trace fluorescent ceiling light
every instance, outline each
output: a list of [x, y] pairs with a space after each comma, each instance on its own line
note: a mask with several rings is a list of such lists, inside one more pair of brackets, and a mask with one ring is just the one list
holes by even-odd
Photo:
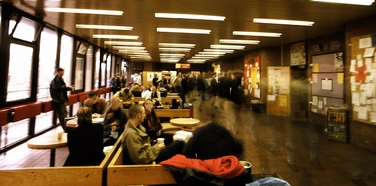
[[159, 48], [160, 51], [189, 51], [192, 49], [188, 48]]
[[194, 56], [199, 57], [218, 57], [223, 55], [213, 54], [198, 54]]
[[226, 43], [241, 44], [253, 44], [258, 45], [260, 41], [256, 40], [243, 40], [227, 39], [221, 39], [220, 38], [219, 43]]
[[239, 45], [210, 45], [211, 48], [226, 49], [242, 50], [246, 47], [245, 46]]
[[276, 24], [290, 25], [305, 26], [313, 26], [314, 22], [308, 21], [304, 21], [290, 20], [274, 19], [257, 18], [254, 18], [253, 21], [255, 23], [259, 23]]
[[219, 52], [232, 53], [235, 51], [233, 50], [219, 49], [204, 49], [205, 52]]
[[204, 54], [202, 55], [208, 54], [219, 55], [223, 55], [227, 53], [224, 52], [199, 52], [199, 54]]
[[131, 39], [136, 40], [140, 37], [139, 36], [129, 35], [114, 35], [98, 34], [93, 34], [93, 38], [100, 38], [115, 39]]
[[347, 4], [360, 5], [364, 5], [368, 6], [372, 4], [375, 1], [373, 0], [310, 0], [313, 1], [318, 2], [335, 3]]
[[190, 44], [174, 43], [159, 43], [159, 46], [162, 47], [180, 47], [191, 48], [195, 47], [195, 44]]
[[210, 34], [211, 30], [201, 29], [195, 29], [179, 28], [157, 28], [157, 32], [162, 32], [179, 33], [184, 33], [201, 34]]
[[171, 18], [188, 19], [206, 20], [220, 21], [224, 21], [225, 19], [225, 17], [223, 16], [218, 16], [204, 15], [190, 14], [186, 14], [168, 13], [155, 13], [155, 17], [160, 18]]
[[181, 56], [185, 56], [185, 54], [171, 54], [165, 53], [161, 53], [160, 56], [176, 56], [174, 57]]
[[76, 24], [76, 28], [93, 29], [99, 29], [116, 30], [132, 30], [133, 28], [134, 27], [124, 26], [120, 26], [104, 25], [94, 25], [80, 24]]
[[216, 57], [218, 56], [213, 57], [205, 56], [194, 56], [191, 58], [196, 59], [211, 59]]
[[147, 53], [149, 52], [145, 50], [131, 50], [127, 49], [129, 50], [119, 50], [119, 53], [133, 53], [137, 52], [140, 53], [138, 52]]
[[67, 8], [46, 8], [46, 11], [49, 12], [55, 12], [68, 13], [72, 13], [89, 14], [93, 14], [110, 15], [123, 15], [123, 11], [107, 10], [88, 9], [83, 9]]
[[180, 61], [180, 59], [163, 59], [165, 58], [159, 60], [162, 62], [170, 62], [175, 63]]
[[119, 41], [104, 41], [104, 45], [127, 45], [136, 46], [140, 46], [144, 43], [140, 42], [135, 42]]
[[113, 49], [122, 50], [145, 50], [145, 47], [137, 46], [113, 46]]
[[279, 37], [283, 34], [279, 33], [275, 33], [263, 32], [255, 32], [239, 31], [233, 31], [233, 35], [237, 35], [250, 36], [257, 36], [272, 37]]

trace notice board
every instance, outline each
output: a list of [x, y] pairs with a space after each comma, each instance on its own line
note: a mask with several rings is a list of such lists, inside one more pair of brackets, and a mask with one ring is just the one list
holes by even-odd
[[311, 88], [312, 92], [311, 111], [314, 113], [322, 114], [326, 115], [328, 107], [335, 105], [342, 105], [344, 102], [344, 67], [343, 52], [335, 52], [337, 53], [332, 53], [320, 55], [312, 56], [312, 65]]
[[267, 114], [271, 115], [287, 117], [290, 117], [290, 67], [277, 67], [269, 66], [268, 69], [268, 84], [267, 107]]

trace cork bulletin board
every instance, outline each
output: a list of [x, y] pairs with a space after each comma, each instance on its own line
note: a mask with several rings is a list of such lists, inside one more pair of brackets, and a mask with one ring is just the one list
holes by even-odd
[[311, 79], [312, 93], [312, 97], [311, 112], [326, 115], [328, 107], [335, 105], [342, 105], [344, 102], [344, 65], [343, 52], [335, 52], [337, 53], [332, 53], [320, 55], [312, 56], [312, 75]]
[[276, 66], [278, 67], [269, 66], [268, 69], [268, 83], [267, 106], [267, 114], [271, 115], [287, 117], [290, 117], [290, 81], [290, 67]]
[[376, 34], [367, 35], [356, 37], [351, 38], [351, 55], [349, 71], [350, 71], [351, 100], [353, 113], [353, 119], [365, 122], [371, 124], [376, 125], [376, 58], [375, 54], [376, 48]]

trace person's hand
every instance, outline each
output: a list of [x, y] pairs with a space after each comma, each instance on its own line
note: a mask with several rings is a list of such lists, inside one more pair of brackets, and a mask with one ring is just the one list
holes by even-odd
[[112, 131], [116, 131], [116, 127], [117, 128], [115, 125], [111, 125], [111, 129]]
[[160, 130], [159, 130], [156, 135], [159, 136], [160, 136], [162, 131]]
[[165, 148], [166, 147], [164, 143], [159, 143], [158, 146], [161, 150]]

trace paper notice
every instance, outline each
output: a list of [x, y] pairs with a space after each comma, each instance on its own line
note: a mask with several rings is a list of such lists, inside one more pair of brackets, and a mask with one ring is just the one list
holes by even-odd
[[355, 65], [350, 65], [350, 67], [349, 71], [353, 73], [357, 73], [356, 68], [355, 70]]
[[311, 71], [315, 72], [319, 72], [319, 64], [318, 63], [314, 63], [313, 66], [313, 70]]
[[360, 104], [360, 100], [359, 100], [360, 98], [360, 94], [356, 92], [352, 92], [352, 104], [353, 104], [357, 106], [361, 105]]
[[356, 89], [357, 85], [353, 84], [351, 86], [351, 91], [356, 91]]
[[313, 96], [312, 99], [312, 105], [317, 106], [318, 102], [318, 97], [317, 96]]
[[321, 109], [323, 108], [323, 101], [318, 101], [318, 108]]
[[318, 81], [318, 74], [312, 74], [312, 79], [313, 83], [317, 83]]
[[275, 95], [268, 95], [267, 99], [268, 97], [268, 101], [275, 101]]
[[327, 104], [327, 100], [325, 96], [323, 99], [323, 103], [325, 107]]
[[358, 54], [356, 57], [357, 62], [358, 61], [362, 60], [362, 54]]
[[366, 103], [367, 97], [366, 92], [361, 92], [360, 95], [359, 99], [360, 105], [365, 105]]
[[355, 83], [355, 76], [351, 76], [350, 78], [350, 82], [351, 84]]
[[337, 73], [337, 83], [339, 84], [343, 84], [344, 80], [344, 73]]
[[374, 56], [375, 48], [371, 47], [372, 48], [366, 48], [363, 56], [366, 58], [372, 58]]
[[358, 60], [357, 62], [357, 66], [358, 68], [363, 66], [364, 65], [363, 60]]
[[371, 47], [372, 45], [372, 38], [370, 37], [366, 37], [368, 38], [359, 39], [359, 47], [360, 49], [365, 48]]
[[358, 119], [367, 120], [368, 119], [367, 114], [367, 107], [359, 107], [358, 110]]
[[279, 98], [279, 106], [284, 107], [288, 106], [287, 105], [287, 96], [283, 95], [280, 95]]
[[254, 89], [254, 95], [256, 98], [260, 98], [260, 89]]
[[376, 112], [370, 112], [370, 122], [376, 123]]

